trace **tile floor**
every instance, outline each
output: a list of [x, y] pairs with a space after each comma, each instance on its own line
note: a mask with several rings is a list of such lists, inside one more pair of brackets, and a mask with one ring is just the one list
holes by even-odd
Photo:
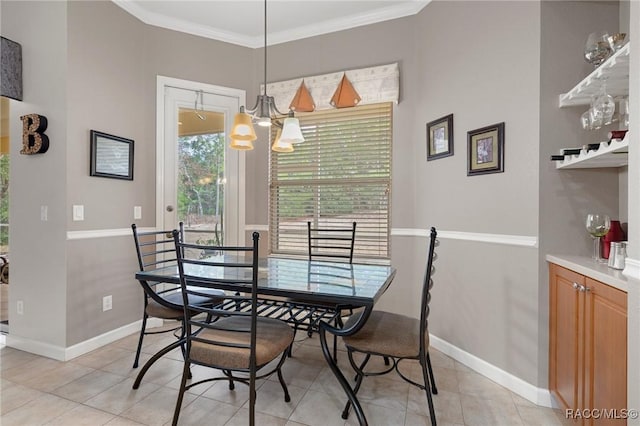
[[[97, 425], [121, 426], [134, 425], [168, 425], [171, 421], [182, 369], [181, 354], [177, 349], [157, 362], [148, 372], [138, 390], [131, 389], [138, 370], [132, 368], [137, 338], [135, 334], [65, 363], [5, 347], [0, 348], [1, 393], [0, 425], [5, 426], [58, 425], [64, 426]], [[256, 423], [261, 426], [274, 425], [286, 426], [305, 425], [315, 426], [358, 425], [354, 414], [346, 422], [340, 415], [346, 399], [340, 386], [324, 361], [317, 337], [307, 338], [297, 338], [292, 357], [285, 362], [283, 371], [291, 396], [291, 402], [285, 404], [281, 388], [275, 376], [258, 383]], [[434, 398], [438, 425], [499, 426], [531, 425], [560, 426], [567, 424], [562, 411], [538, 407], [432, 348], [431, 356], [439, 392]], [[430, 425], [425, 393], [391, 374], [364, 380], [359, 396], [370, 425]], [[179, 425], [248, 425], [247, 392], [245, 385], [237, 385], [235, 391], [229, 391], [226, 382], [212, 382], [192, 388], [185, 397]], [[171, 339], [166, 334], [146, 337], [142, 363]], [[421, 377], [418, 365], [412, 362], [402, 369], [408, 376], [417, 379]], [[191, 371], [195, 378], [213, 371], [196, 365]], [[346, 352], [340, 350], [339, 362], [343, 369], [349, 368]]]

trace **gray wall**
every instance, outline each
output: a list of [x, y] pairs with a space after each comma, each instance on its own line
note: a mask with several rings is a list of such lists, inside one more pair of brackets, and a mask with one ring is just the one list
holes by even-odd
[[[434, 224], [442, 230], [536, 237], [538, 232], [538, 186], [537, 175], [539, 140], [540, 6], [538, 2], [438, 2], [429, 4], [418, 17], [415, 39], [423, 41], [415, 49], [421, 80], [416, 95], [421, 101], [416, 111], [413, 155], [416, 172], [416, 228], [426, 228]], [[539, 337], [537, 291], [537, 250], [533, 248], [444, 239], [441, 243], [434, 290], [430, 328], [433, 334], [478, 357], [537, 386], [537, 373], [540, 362], [536, 352]], [[505, 121], [505, 173], [467, 177], [467, 131]], [[454, 156], [427, 163], [424, 141], [425, 122], [449, 114], [454, 113]], [[413, 267], [419, 269], [424, 262], [417, 261]]]
[[[392, 194], [392, 228], [425, 228], [433, 225], [442, 230], [532, 236], [538, 234], [538, 159], [539, 155], [540, 7], [538, 2], [432, 2], [417, 16], [269, 47], [269, 80], [274, 81], [396, 61], [400, 62], [402, 92], [400, 102], [394, 109], [394, 132]], [[537, 386], [539, 365], [538, 352], [538, 254], [537, 249], [443, 240], [434, 295], [431, 330], [437, 336]], [[398, 275], [380, 303], [381, 308], [418, 316], [420, 286], [426, 252], [425, 241], [419, 237], [392, 237], [392, 262], [398, 269]], [[505, 173], [472, 177], [466, 177], [466, 131], [506, 121]], [[266, 144], [247, 156], [247, 168], [257, 176], [247, 180], [261, 183], [254, 191], [247, 191], [247, 206], [256, 205], [256, 210], [247, 212], [247, 223], [267, 224], [268, 157]], [[426, 163], [426, 122], [454, 112], [455, 156]], [[441, 43], [443, 34], [447, 34], [446, 47]]]
[[[588, 33], [601, 28], [614, 33], [618, 27], [618, 2], [562, 2], [544, 1], [542, 5], [541, 77], [540, 126], [540, 160], [539, 177], [541, 190], [539, 194], [540, 213], [539, 304], [539, 336], [538, 351], [540, 359], [546, 360], [548, 356], [548, 267], [544, 258], [546, 254], [569, 254], [591, 256], [593, 244], [585, 229], [585, 217], [588, 212], [602, 212], [614, 218], [626, 218], [626, 212], [619, 212], [619, 204], [625, 204], [626, 192], [619, 198], [618, 172], [614, 169], [556, 170], [554, 163], [549, 160], [550, 155], [558, 153], [561, 148], [581, 146], [585, 144], [606, 140], [607, 129], [591, 132], [582, 130], [579, 117], [588, 107], [558, 108], [558, 95], [567, 92], [592, 71], [593, 67], [584, 61], [582, 54]], [[539, 383], [546, 385], [548, 378], [548, 366], [546, 361], [540, 364]]]
[[[251, 86], [254, 52], [250, 49], [145, 25], [110, 2], [8, 2], [2, 2], [2, 35], [21, 43], [23, 47], [25, 102], [11, 104], [11, 235], [12, 285], [10, 295], [12, 336], [64, 348], [141, 319], [141, 290], [132, 275], [137, 268], [131, 237], [67, 240], [67, 231], [118, 229], [128, 228], [133, 221], [133, 205], [141, 205], [144, 215], [138, 226], [155, 226], [155, 130], [156, 76], [161, 75], [238, 88]], [[135, 140], [134, 181], [89, 177], [89, 132], [91, 128]], [[17, 117], [28, 112], [48, 116], [51, 147], [44, 155], [24, 156], [19, 154], [21, 129]], [[74, 204], [85, 205], [85, 221], [72, 222], [71, 211]], [[113, 294], [113, 310], [102, 313], [102, 296]], [[40, 222], [40, 205], [49, 206], [49, 222]], [[17, 300], [24, 300], [25, 314], [18, 317], [13, 309]], [[45, 328], [39, 319], [44, 311], [50, 320]]]
[[[85, 204], [85, 222], [68, 222], [69, 230], [128, 228], [133, 221], [133, 205], [142, 206], [143, 219], [135, 222], [140, 226], [155, 226], [156, 77], [160, 75], [236, 88], [248, 87], [251, 76], [253, 50], [146, 25], [110, 2], [69, 2], [68, 7], [69, 59], [69, 80], [74, 82], [69, 88], [69, 143], [68, 190], [68, 210], [74, 204]], [[68, 287], [69, 305], [78, 308], [69, 311], [67, 345], [71, 345], [140, 319], [142, 301], [139, 286], [132, 276], [137, 267], [134, 248], [130, 237], [71, 240], [68, 247], [70, 256]], [[88, 140], [90, 128], [135, 140], [134, 180], [129, 182], [88, 176], [89, 145]], [[103, 313], [101, 305], [102, 296], [113, 294], [113, 310]], [[97, 322], [89, 322], [87, 318], [99, 318]]]
[[[67, 203], [67, 101], [67, 25], [66, 4], [61, 2], [3, 2], [0, 6], [2, 35], [22, 45], [24, 102], [10, 101], [10, 165], [10, 204], [11, 284], [9, 297], [11, 332], [49, 345], [65, 347], [66, 342], [66, 322], [68, 311], [66, 303], [67, 273], [66, 237]], [[50, 141], [49, 149], [45, 154], [20, 155], [22, 130], [20, 116], [34, 113], [48, 117], [47, 135]], [[48, 206], [48, 221], [40, 222], [40, 206]], [[17, 300], [24, 301], [24, 314], [18, 316], [15, 309]]]
[[[441, 230], [539, 237], [540, 249], [442, 239], [432, 309], [431, 332], [452, 344], [536, 386], [546, 385], [546, 267], [543, 258], [546, 252], [588, 253], [589, 241], [580, 222], [583, 209], [610, 206], [617, 190], [616, 173], [556, 172], [547, 157], [563, 146], [583, 145], [585, 137], [577, 130], [580, 111], [557, 109], [557, 96], [587, 74], [581, 55], [585, 34], [577, 32], [618, 14], [607, 3], [434, 1], [415, 16], [269, 47], [268, 80], [273, 81], [394, 62], [401, 63], [401, 98], [394, 110], [392, 228], [425, 229], [433, 225]], [[121, 228], [130, 226], [133, 205], [141, 205], [145, 214], [139, 226], [155, 226], [155, 108], [156, 74], [247, 90], [247, 102], [252, 105], [262, 77], [263, 52], [147, 26], [109, 2], [34, 3], [2, 2], [2, 34], [23, 44], [25, 59], [25, 102], [11, 112], [37, 112], [50, 117], [51, 151], [34, 159], [19, 155], [19, 140], [12, 138], [12, 306], [19, 297], [25, 299], [25, 315], [19, 318], [12, 311], [11, 334], [66, 347], [139, 319], [140, 292], [132, 277], [135, 266], [133, 248], [128, 237], [66, 241], [66, 231]], [[416, 316], [427, 241], [418, 237], [393, 236], [392, 262], [399, 272], [379, 307]], [[88, 130], [97, 129], [136, 140], [134, 182], [88, 177]], [[502, 121], [506, 122], [505, 173], [466, 177], [466, 131]], [[268, 144], [257, 142], [255, 150], [247, 153], [247, 224], [267, 225]], [[425, 123], [454, 112], [455, 156], [426, 163]], [[86, 221], [77, 223], [70, 220], [72, 204], [85, 204]], [[114, 310], [102, 314], [100, 302], [104, 294], [113, 294]], [[609, 188], [590, 199], [576, 195], [586, 188]], [[50, 205], [50, 222], [39, 223], [39, 205]], [[45, 309], [51, 320], [45, 329], [40, 320]], [[21, 134], [12, 122], [11, 135]], [[40, 20], [40, 27], [24, 24]]]

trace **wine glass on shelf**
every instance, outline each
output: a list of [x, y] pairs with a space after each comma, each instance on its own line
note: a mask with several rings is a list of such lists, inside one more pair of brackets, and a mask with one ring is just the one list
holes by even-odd
[[594, 102], [593, 107], [598, 113], [602, 118], [602, 125], [607, 125], [612, 123], [614, 118], [615, 108], [615, 102], [612, 96], [607, 93], [606, 88], [606, 78], [601, 78], [602, 84], [600, 91]]
[[596, 262], [603, 263], [607, 260], [602, 258], [600, 252], [601, 242], [601, 238], [607, 234], [611, 226], [611, 221], [609, 216], [602, 214], [588, 214], [586, 218], [586, 228], [589, 233], [594, 239], [593, 257]]
[[585, 44], [584, 55], [586, 61], [596, 67], [603, 63], [613, 52], [608, 40], [609, 34], [605, 31], [598, 31], [590, 33]]
[[591, 100], [590, 107], [588, 111], [589, 119], [589, 130], [597, 130], [601, 128], [603, 124], [603, 113], [602, 109], [596, 108], [596, 97], [592, 95]]

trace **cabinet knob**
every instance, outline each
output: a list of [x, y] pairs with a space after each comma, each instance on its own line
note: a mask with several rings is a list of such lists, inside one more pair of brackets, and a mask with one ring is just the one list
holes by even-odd
[[580, 285], [580, 291], [583, 292], [587, 292], [591, 291], [591, 288], [590, 288], [586, 286], [582, 285], [581, 287]]
[[574, 282], [572, 286], [573, 288], [577, 290], [580, 289], [581, 285], [578, 285], [580, 284]]

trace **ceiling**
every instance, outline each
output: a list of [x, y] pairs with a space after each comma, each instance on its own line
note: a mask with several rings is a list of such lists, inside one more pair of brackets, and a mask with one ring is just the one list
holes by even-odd
[[[264, 2], [252, 0], [111, 0], [116, 4], [129, 13], [148, 24], [252, 48], [262, 47], [264, 43]], [[267, 5], [267, 44], [271, 45], [333, 32], [416, 14], [432, 0], [270, 0]]]

